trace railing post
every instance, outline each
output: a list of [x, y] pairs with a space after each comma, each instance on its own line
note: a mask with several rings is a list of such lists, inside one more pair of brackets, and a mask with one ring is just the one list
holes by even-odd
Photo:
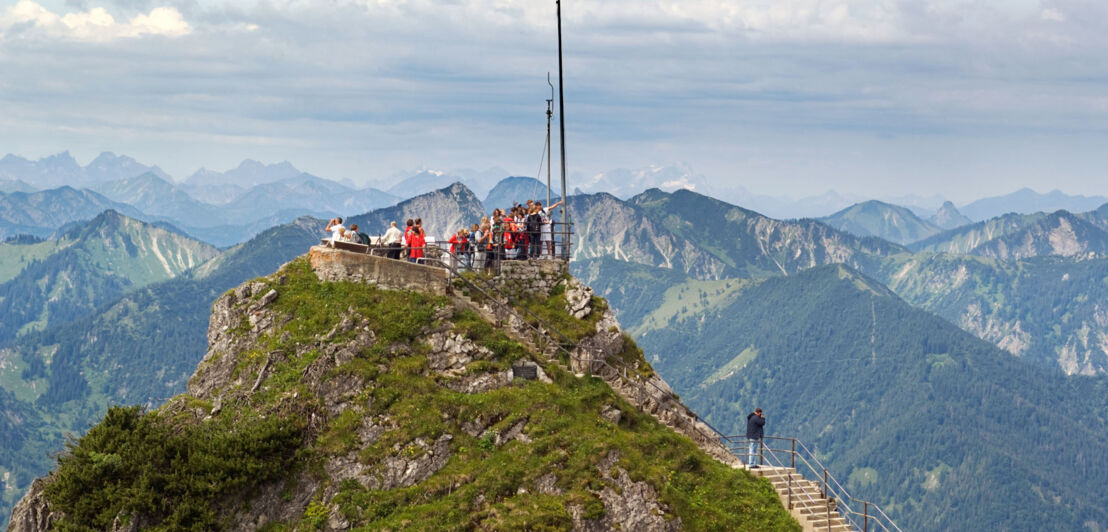
[[796, 453], [796, 438], [791, 438], [790, 467], [795, 469]]
[[823, 468], [823, 481], [821, 490], [821, 494], [824, 498], [828, 498], [828, 492], [827, 488], [828, 480], [828, 473], [826, 468]]
[[863, 532], [868, 532], [868, 502], [863, 500], [863, 511], [864, 525]]
[[764, 453], [764, 440], [759, 438], [758, 443], [758, 454], [759, 464], [765, 466]]
[[791, 510], [793, 509], [792, 496], [792, 474], [790, 470], [787, 474], [787, 490], [788, 494], [787, 498], [788, 504], [788, 509]]

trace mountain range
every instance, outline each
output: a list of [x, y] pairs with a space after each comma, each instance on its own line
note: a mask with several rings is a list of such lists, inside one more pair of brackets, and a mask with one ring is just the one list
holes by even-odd
[[[1108, 371], [1108, 270], [1101, 236], [1108, 224], [1105, 209], [1014, 215], [944, 231], [905, 246], [877, 236], [856, 236], [814, 219], [781, 220], [684, 189], [669, 192], [652, 189], [624, 200], [604, 193], [571, 195], [568, 207], [575, 223], [574, 273], [603, 293], [662, 373], [713, 423], [725, 428], [756, 401], [776, 406], [780, 429], [816, 442], [857, 491], [877, 498], [919, 530], [959, 529], [956, 522], [925, 513], [929, 507], [958, 516], [953, 502], [988, 484], [1023, 505], [1006, 518], [1003, 500], [980, 500], [979, 522], [1034, 524], [1037, 513], [1057, 515], [1066, 523], [1103, 522], [1103, 504], [1091, 483], [1104, 480], [1098, 464], [1104, 444], [1104, 376]], [[104, 288], [108, 296], [55, 289], [78, 313], [45, 326], [32, 325], [0, 347], [0, 408], [26, 422], [11, 426], [0, 468], [17, 481], [5, 482], [4, 501], [10, 504], [49, 463], [42, 453], [59, 447], [64, 431], [82, 432], [113, 403], [156, 405], [181, 389], [203, 350], [206, 309], [213, 298], [250, 277], [267, 274], [319, 241], [325, 221], [307, 218], [262, 232], [253, 240], [220, 252], [210, 248], [211, 259], [160, 283]], [[183, 239], [175, 224], [124, 205], [164, 228], [108, 213], [97, 227], [76, 220], [49, 240], [28, 237], [0, 245], [0, 282], [40, 283], [29, 265], [48, 263], [71, 233], [116, 242], [111, 260], [53, 259], [75, 265], [68, 277], [99, 278], [123, 264], [149, 264], [148, 241], [131, 236], [134, 254], [119, 234], [133, 226]], [[475, 221], [487, 210], [476, 194], [461, 183], [346, 219], [374, 235], [390, 221], [421, 217], [434, 236]], [[1057, 411], [1041, 426], [1077, 435], [1071, 445], [1033, 436], [1033, 446], [1052, 456], [1043, 468], [1007, 443], [1018, 441], [1019, 421]], [[172, 208], [175, 185], [153, 173], [112, 190], [135, 201]], [[914, 432], [910, 420], [943, 419], [942, 410], [966, 411], [973, 428], [964, 438], [942, 426], [939, 440]], [[832, 388], [779, 373], [786, 363], [816, 368], [846, 383]], [[503, 181], [496, 200], [491, 186], [486, 202], [505, 201], [536, 183], [522, 178]], [[92, 191], [66, 190], [76, 201], [123, 205]], [[296, 174], [289, 182], [327, 193], [334, 185]], [[1079, 466], [1090, 483], [1066, 486], [1060, 473]], [[1004, 442], [990, 455], [964, 441], [971, 438]], [[64, 202], [34, 211], [23, 198], [20, 213], [65, 212]], [[729, 351], [717, 343], [733, 338], [756, 346]], [[882, 354], [880, 371], [863, 364]], [[836, 418], [856, 403], [859, 414]], [[869, 388], [865, 398], [847, 390]], [[1018, 415], [1001, 414], [1008, 403]], [[958, 368], [955, 376], [933, 373]], [[837, 356], [843, 368], [827, 366]]]
[[[1098, 486], [1108, 480], [1108, 441], [1103, 394], [1108, 380], [1074, 379], [1030, 365], [928, 313], [908, 305], [884, 285], [844, 265], [820, 266], [789, 276], [711, 281], [673, 278], [675, 272], [601, 258], [577, 266], [597, 273], [594, 289], [607, 296], [656, 368], [700, 414], [728, 434], [743, 434], [747, 412], [764, 407], [772, 433], [799, 436], [856, 496], [880, 502], [904, 530], [967, 530], [969, 522], [995, 530], [1083, 529], [1090, 523], [1108, 523], [1108, 503]], [[649, 287], [667, 286], [660, 295]]]

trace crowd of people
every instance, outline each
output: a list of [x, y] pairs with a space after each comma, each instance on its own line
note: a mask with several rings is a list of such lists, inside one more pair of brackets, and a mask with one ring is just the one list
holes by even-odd
[[[507, 210], [495, 209], [490, 216], [483, 217], [480, 223], [458, 229], [447, 239], [449, 252], [443, 259], [452, 267], [458, 266], [478, 270], [492, 270], [498, 261], [536, 259], [554, 256], [556, 249], [551, 211], [565, 202], [559, 201], [547, 207], [538, 201], [529, 200], [524, 204], [518, 204]], [[364, 233], [359, 232], [356, 224], [346, 228], [340, 218], [333, 218], [325, 229], [332, 234], [331, 241], [383, 246], [387, 257], [398, 260], [402, 258], [412, 262], [422, 262], [426, 255], [427, 236], [420, 218], [407, 220], [402, 232], [395, 221], [375, 243]]]

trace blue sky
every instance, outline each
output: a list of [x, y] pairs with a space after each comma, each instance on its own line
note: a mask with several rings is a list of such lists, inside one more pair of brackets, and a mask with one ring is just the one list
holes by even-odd
[[[859, 0], [689, 0], [674, 2], [564, 0], [569, 170], [581, 180], [607, 170], [682, 163], [715, 186], [797, 197], [832, 189], [858, 195], [938, 194], [962, 201], [1024, 187], [1108, 196], [1108, 4], [1091, 0]], [[317, 175], [366, 183], [411, 170], [503, 167], [513, 174], [534, 175], [539, 165], [545, 131], [546, 72], [556, 70], [554, 2], [503, 0], [0, 0], [0, 150], [34, 159], [68, 149], [84, 164], [101, 151], [115, 151], [161, 167], [180, 180], [199, 168], [228, 169], [247, 157], [269, 162], [287, 160]]]

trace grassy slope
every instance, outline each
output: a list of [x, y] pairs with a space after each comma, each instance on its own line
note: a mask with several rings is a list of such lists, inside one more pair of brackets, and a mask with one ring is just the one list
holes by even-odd
[[47, 240], [33, 244], [22, 244], [0, 243], [0, 283], [6, 282], [14, 278], [28, 266], [31, 262], [43, 259], [56, 251], [59, 246], [59, 240]]
[[[566, 506], [574, 503], [594, 518], [604, 513], [596, 492], [605, 486], [595, 467], [612, 451], [619, 451], [618, 465], [627, 470], [632, 479], [649, 483], [688, 530], [797, 530], [767, 484], [709, 459], [687, 440], [632, 409], [598, 378], [577, 378], [550, 364], [544, 367], [555, 383], [530, 382], [476, 394], [457, 393], [444, 386], [446, 378], [427, 371], [426, 347], [418, 340], [445, 300], [407, 293], [380, 291], [360, 285], [318, 282], [302, 260], [289, 265], [275, 308], [296, 318], [284, 326], [287, 335], [263, 337], [256, 352], [293, 352], [332, 328], [349, 307], [368, 321], [379, 341], [334, 371], [358, 374], [368, 383], [353, 405], [367, 404], [330, 417], [321, 433], [293, 452], [325, 483], [329, 482], [318, 465], [328, 456], [356, 452], [363, 463], [376, 464], [390, 456], [419, 454], [416, 438], [432, 440], [447, 432], [453, 436], [448, 464], [428, 479], [407, 489], [371, 490], [353, 481], [342, 482], [333, 501], [357, 529], [431, 529], [558, 530], [570, 528], [571, 519]], [[314, 350], [276, 363], [259, 391], [242, 403], [226, 404], [213, 426], [233, 426], [220, 420], [262, 411], [278, 415], [324, 414], [303, 377], [303, 370], [319, 353]], [[457, 313], [447, 325], [496, 352], [494, 358], [470, 363], [471, 374], [505, 368], [514, 359], [529, 356], [524, 349], [470, 313]], [[147, 500], [150, 495], [135, 486], [110, 492], [87, 480], [53, 487], [52, 499], [61, 503], [78, 490], [91, 490], [91, 497], [105, 497], [105, 507], [126, 509], [131, 502]], [[86, 471], [97, 466], [96, 453], [113, 453], [87, 436], [63, 463], [63, 478], [90, 479]], [[492, 430], [504, 430], [523, 419], [529, 443], [513, 440], [498, 447], [487, 433], [472, 438], [460, 425], [478, 418], [490, 421]], [[234, 482], [243, 476], [229, 458], [226, 464], [229, 484], [204, 487], [202, 493], [191, 492], [181, 500], [215, 503], [241, 487]], [[367, 416], [390, 420], [395, 427], [374, 443], [361, 447], [351, 431]], [[318, 498], [297, 522], [270, 525], [270, 529], [310, 529], [323, 522], [328, 508]], [[532, 488], [538, 478], [550, 472], [557, 474], [556, 494], [539, 494]], [[626, 413], [617, 425], [601, 419], [599, 409], [614, 404]], [[198, 422], [153, 412], [158, 422], [194, 427]], [[186, 463], [181, 471], [170, 474], [168, 482], [186, 484], [191, 474]], [[255, 370], [254, 352], [240, 354], [242, 372]], [[219, 524], [197, 513], [198, 524]], [[350, 338], [339, 334], [334, 341], [342, 342]], [[474, 503], [481, 494], [487, 504]]]

